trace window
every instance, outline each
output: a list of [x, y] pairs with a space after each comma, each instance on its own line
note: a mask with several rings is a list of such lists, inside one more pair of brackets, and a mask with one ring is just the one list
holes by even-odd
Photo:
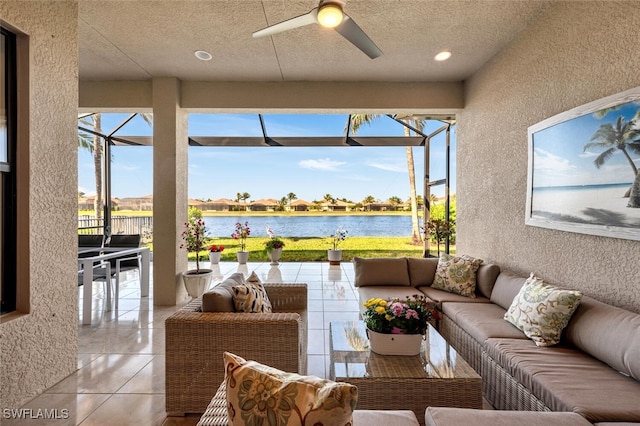
[[16, 41], [15, 35], [1, 27], [0, 56], [0, 215], [0, 315], [9, 312], [16, 310], [16, 172], [15, 168], [16, 160]]

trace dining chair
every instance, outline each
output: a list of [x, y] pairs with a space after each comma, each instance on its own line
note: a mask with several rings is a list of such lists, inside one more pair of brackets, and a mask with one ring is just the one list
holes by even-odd
[[[138, 276], [140, 279], [140, 270], [141, 254], [136, 254], [138, 255], [121, 258], [110, 259], [111, 271], [115, 278], [115, 308], [118, 308], [119, 293], [120, 273], [132, 270], [138, 270]], [[106, 243], [109, 247], [124, 248], [138, 248], [141, 244], [141, 234], [113, 234], [107, 239]]]

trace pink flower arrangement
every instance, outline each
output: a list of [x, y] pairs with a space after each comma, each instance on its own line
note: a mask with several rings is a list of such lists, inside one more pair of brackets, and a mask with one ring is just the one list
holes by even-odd
[[424, 334], [428, 326], [430, 320], [439, 318], [435, 303], [423, 296], [413, 295], [413, 298], [384, 300], [379, 298], [372, 298], [363, 303], [366, 309], [363, 315], [366, 326], [371, 330], [381, 333], [390, 334]]

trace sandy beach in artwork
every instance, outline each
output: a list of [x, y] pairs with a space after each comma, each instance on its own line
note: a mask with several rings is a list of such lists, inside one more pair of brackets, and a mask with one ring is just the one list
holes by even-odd
[[568, 222], [603, 225], [634, 228], [640, 228], [640, 208], [633, 208], [627, 207], [629, 199], [622, 197], [629, 186], [613, 185], [602, 185], [604, 186], [574, 187], [566, 187], [534, 189], [532, 197], [532, 217], [557, 220]]

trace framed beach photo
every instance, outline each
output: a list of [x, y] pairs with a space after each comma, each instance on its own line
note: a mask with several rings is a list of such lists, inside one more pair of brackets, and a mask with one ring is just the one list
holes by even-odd
[[525, 224], [529, 225], [573, 232], [625, 239], [640, 240], [640, 140], [640, 86], [621, 93], [598, 100], [552, 117], [528, 128], [528, 186]]

